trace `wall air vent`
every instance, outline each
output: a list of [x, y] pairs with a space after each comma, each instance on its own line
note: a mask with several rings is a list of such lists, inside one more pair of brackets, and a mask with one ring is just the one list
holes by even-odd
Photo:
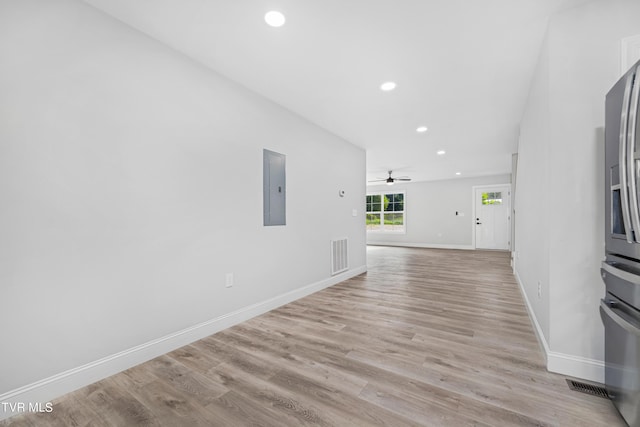
[[336, 240], [331, 240], [331, 275], [335, 275], [342, 272], [348, 270], [348, 242], [347, 238]]

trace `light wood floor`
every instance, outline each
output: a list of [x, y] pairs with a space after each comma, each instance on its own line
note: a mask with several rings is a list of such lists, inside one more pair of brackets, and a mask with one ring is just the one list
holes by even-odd
[[0, 422], [0, 426], [121, 426], [152, 425], [175, 426], [316, 425], [535, 426], [624, 426], [610, 401], [568, 390], [564, 377], [547, 372], [518, 288], [511, 273], [507, 253], [497, 252], [368, 247], [369, 272], [55, 400], [53, 413], [22, 415]]

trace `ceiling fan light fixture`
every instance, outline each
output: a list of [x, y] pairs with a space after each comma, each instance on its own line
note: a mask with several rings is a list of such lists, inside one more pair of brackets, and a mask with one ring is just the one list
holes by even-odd
[[273, 27], [279, 27], [283, 26], [286, 21], [285, 17], [281, 12], [277, 11], [270, 11], [265, 14], [265, 15], [264, 19], [267, 24]]

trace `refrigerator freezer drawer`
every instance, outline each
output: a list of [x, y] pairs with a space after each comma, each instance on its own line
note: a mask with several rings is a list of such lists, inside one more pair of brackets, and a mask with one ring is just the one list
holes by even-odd
[[640, 307], [640, 270], [638, 270], [639, 265], [636, 263], [623, 263], [613, 260], [617, 257], [608, 257], [611, 258], [602, 263], [601, 274], [606, 286], [606, 291], [630, 305], [636, 307]]
[[607, 391], [612, 401], [630, 427], [640, 427], [640, 322], [633, 315], [634, 309], [608, 294], [606, 299], [601, 301], [600, 312], [605, 328], [605, 381]]

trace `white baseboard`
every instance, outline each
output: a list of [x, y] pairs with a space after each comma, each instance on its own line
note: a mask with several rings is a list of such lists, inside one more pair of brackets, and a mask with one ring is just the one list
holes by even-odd
[[521, 280], [517, 271], [514, 271], [514, 275], [524, 300], [527, 311], [532, 324], [534, 327], [534, 331], [544, 355], [546, 364], [548, 364], [548, 356], [550, 352], [550, 349], [541, 327], [534, 312], [527, 295]]
[[523, 284], [514, 265], [514, 275], [519, 286], [522, 295], [535, 332], [544, 354], [548, 371], [564, 375], [599, 383], [604, 383], [604, 362], [597, 360], [551, 351], [547, 341], [543, 333], [524, 288]]
[[420, 243], [389, 242], [376, 242], [368, 241], [366, 245], [375, 246], [383, 246], [406, 247], [444, 249], [474, 250], [475, 248], [470, 245], [456, 245], [442, 244]]
[[604, 375], [605, 371], [604, 362], [592, 359], [577, 356], [554, 352], [549, 352], [547, 356], [547, 367], [548, 371], [586, 380], [603, 384], [605, 380]]
[[364, 265], [326, 279], [246, 307], [185, 329], [73, 369], [55, 375], [0, 395], [0, 421], [18, 413], [47, 409], [45, 404], [56, 398], [164, 354], [286, 304], [366, 272], [368, 268]]

